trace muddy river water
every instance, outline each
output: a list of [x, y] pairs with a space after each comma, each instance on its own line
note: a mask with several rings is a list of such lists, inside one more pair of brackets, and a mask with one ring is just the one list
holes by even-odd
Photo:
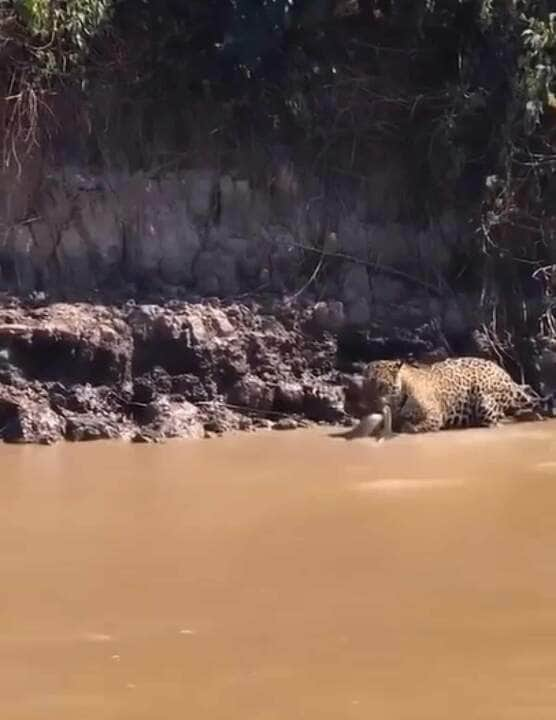
[[0, 446], [0, 717], [4, 720], [417, 720], [554, 720], [556, 716], [556, 422], [399, 438], [383, 443], [331, 439], [325, 430], [264, 434], [152, 446], [118, 444], [62, 445], [47, 448]]

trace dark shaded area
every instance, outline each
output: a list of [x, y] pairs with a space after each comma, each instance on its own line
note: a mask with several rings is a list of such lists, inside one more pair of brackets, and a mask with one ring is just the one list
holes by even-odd
[[134, 347], [133, 362], [132, 366], [134, 375], [139, 375], [154, 367], [160, 367], [171, 375], [178, 375], [199, 372], [199, 360], [193, 349], [187, 346], [187, 342], [183, 340], [161, 340], [155, 337], [151, 339], [136, 339]]
[[347, 362], [361, 362], [366, 363], [379, 359], [413, 358], [420, 359], [438, 348], [440, 340], [438, 334], [434, 334], [429, 327], [425, 326], [412, 331], [394, 330], [390, 335], [377, 335], [375, 331], [351, 330], [340, 334], [338, 340], [338, 353], [340, 358]]
[[125, 359], [114, 355], [108, 350], [101, 348], [94, 348], [79, 339], [59, 337], [37, 331], [31, 338], [14, 338], [5, 345], [12, 361], [26, 377], [35, 379], [42, 382], [89, 383], [96, 386], [118, 382], [122, 375]]

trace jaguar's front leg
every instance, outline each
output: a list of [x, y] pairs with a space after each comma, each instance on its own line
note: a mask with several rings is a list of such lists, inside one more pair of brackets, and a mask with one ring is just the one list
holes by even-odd
[[407, 399], [400, 411], [400, 426], [401, 432], [414, 434], [439, 431], [443, 425], [443, 417], [440, 409], [436, 407], [425, 399], [423, 400], [414, 396]]

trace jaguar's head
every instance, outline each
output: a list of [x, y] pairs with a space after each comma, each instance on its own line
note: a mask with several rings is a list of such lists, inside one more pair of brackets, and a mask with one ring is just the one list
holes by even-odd
[[402, 404], [403, 394], [401, 371], [404, 363], [399, 360], [380, 360], [371, 362], [368, 366], [365, 374], [363, 392], [364, 396], [371, 403], [373, 411], [382, 412], [386, 405], [395, 410]]

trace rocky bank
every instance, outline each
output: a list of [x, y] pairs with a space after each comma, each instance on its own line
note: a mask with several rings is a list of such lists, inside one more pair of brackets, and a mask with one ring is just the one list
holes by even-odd
[[[119, 438], [143, 443], [178, 437], [206, 438], [228, 431], [261, 428], [289, 429], [315, 423], [352, 425], [358, 414], [359, 372], [372, 359], [392, 357], [435, 359], [454, 353], [437, 324], [414, 316], [404, 307], [390, 313], [388, 325], [377, 322], [362, 330], [346, 325], [342, 302], [290, 302], [273, 299], [226, 302], [216, 299], [197, 302], [174, 301], [146, 304], [130, 301], [117, 305], [82, 303], [48, 303], [38, 296], [25, 301], [4, 295], [0, 309], [0, 438], [7, 442], [50, 443], [64, 439], [75, 441]], [[544, 347], [538, 358], [545, 391], [552, 391], [555, 374], [554, 349]], [[478, 333], [471, 333], [460, 341], [460, 353], [489, 354]]]
[[178, 300], [157, 304], [140, 304], [130, 301], [114, 306], [86, 303], [46, 303], [36, 298], [28, 302], [5, 296], [0, 307], [0, 438], [13, 442], [50, 443], [63, 439], [80, 441], [104, 438], [153, 441], [176, 437], [209, 437], [226, 431], [265, 428], [288, 429], [316, 422], [352, 424], [354, 411], [346, 411], [346, 388], [349, 408], [357, 407], [357, 372], [365, 360], [392, 355], [419, 356], [442, 351], [442, 337], [427, 323], [404, 329], [390, 329], [387, 336], [378, 324], [364, 331], [346, 329], [342, 304], [253, 300], [225, 303], [216, 299], [193, 303]]

